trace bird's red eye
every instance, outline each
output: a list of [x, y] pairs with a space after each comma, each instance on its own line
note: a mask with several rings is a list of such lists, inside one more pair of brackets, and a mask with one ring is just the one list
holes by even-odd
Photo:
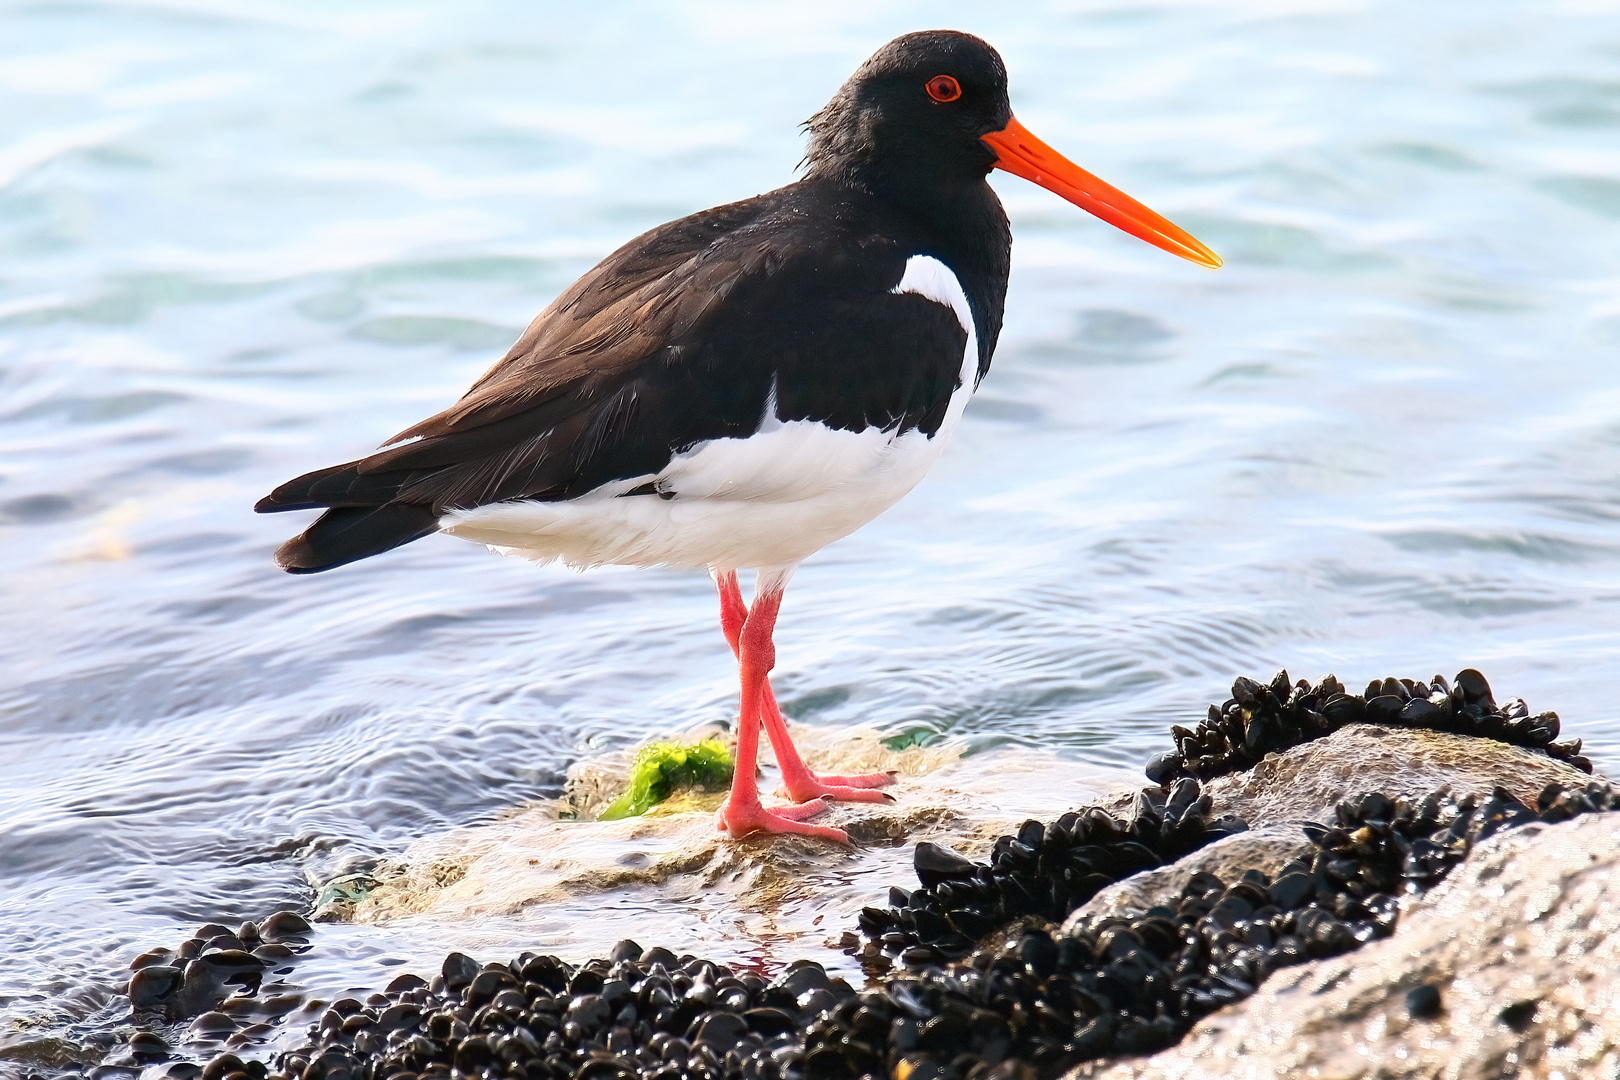
[[961, 97], [962, 91], [958, 81], [950, 75], [940, 75], [932, 78], [925, 85], [928, 94], [934, 101], [943, 103], [954, 101]]

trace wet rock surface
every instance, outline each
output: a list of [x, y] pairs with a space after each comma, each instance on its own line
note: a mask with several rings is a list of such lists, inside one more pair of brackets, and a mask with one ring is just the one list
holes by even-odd
[[1095, 919], [1107, 916], [1126, 917], [1140, 915], [1153, 907], [1165, 904], [1173, 906], [1193, 876], [1204, 872], [1222, 880], [1238, 880], [1251, 870], [1272, 877], [1278, 876], [1287, 865], [1311, 851], [1312, 846], [1298, 823], [1265, 825], [1225, 837], [1166, 866], [1143, 872], [1104, 888], [1069, 914], [1068, 920]]
[[[1240, 818], [1250, 826], [1249, 831], [1223, 838], [1161, 869], [1147, 871], [1103, 889], [1078, 910], [1087, 913], [1137, 913], [1177, 893], [1194, 871], [1206, 870], [1224, 878], [1236, 878], [1249, 868], [1271, 873], [1310, 847], [1302, 828], [1307, 821], [1331, 821], [1340, 802], [1370, 790], [1418, 796], [1446, 786], [1454, 797], [1489, 798], [1498, 786], [1530, 806], [1550, 783], [1578, 789], [1590, 781], [1589, 775], [1538, 752], [1505, 743], [1446, 733], [1352, 724], [1314, 741], [1266, 756], [1249, 771], [1221, 776], [1202, 788], [1211, 800], [1211, 814]], [[1116, 797], [1105, 804], [1117, 813], [1129, 807], [1129, 800]]]
[[[1580, 771], [1568, 747], [1558, 754], [1451, 734], [1350, 724], [1319, 732], [1314, 742], [1269, 752], [1250, 773], [1225, 773], [1208, 782], [1156, 763], [1159, 784], [1045, 821], [1031, 820], [995, 841], [981, 860], [924, 839], [909, 850], [917, 887], [890, 889], [887, 905], [867, 907], [842, 943], [873, 980], [860, 990], [808, 960], [757, 971], [621, 941], [607, 958], [576, 966], [533, 953], [490, 964], [453, 952], [431, 980], [404, 974], [379, 993], [308, 1004], [280, 978], [307, 943], [309, 925], [289, 912], [237, 930], [209, 925], [172, 953], [159, 949], [137, 958], [128, 988], [134, 1016], [146, 1024], [93, 1075], [227, 1078], [596, 1077], [793, 1080], [889, 1075], [911, 1080], [1051, 1077], [1087, 1062], [1163, 1051], [1209, 1014], [1229, 1015], [1285, 970], [1297, 976], [1389, 934], [1476, 846], [1505, 831], [1529, 836], [1573, 819], [1615, 822], [1620, 793]], [[1324, 783], [1307, 766], [1313, 752], [1357, 738], [1387, 750], [1377, 758], [1407, 780], [1430, 777], [1409, 760], [1453, 756], [1434, 770], [1458, 782], [1428, 790], [1363, 790], [1307, 823], [1288, 817], [1345, 788], [1341, 767]], [[1438, 967], [1433, 978], [1406, 979], [1392, 999], [1405, 1024], [1447, 1017], [1461, 992]], [[292, 1028], [294, 1007], [324, 1008], [295, 1049], [253, 1060], [268, 1033]], [[1542, 997], [1524, 997], [1499, 1009], [1500, 1024], [1528, 1040], [1542, 1021]], [[1457, 679], [1465, 706], [1479, 705], [1478, 681]], [[1588, 1024], [1569, 1038], [1603, 1041], [1605, 1028]], [[1264, 788], [1299, 788], [1278, 802]]]
[[[590, 812], [607, 804], [618, 790], [594, 762], [572, 774], [564, 812], [582, 815], [582, 820], [560, 819], [554, 806], [528, 807], [496, 821], [427, 838], [413, 845], [398, 862], [381, 868], [361, 899], [329, 914], [365, 924], [406, 917], [457, 918], [512, 915], [610, 889], [660, 887], [680, 878], [735, 905], [769, 907], [797, 890], [804, 875], [853, 857], [817, 839], [792, 836], [728, 838], [716, 830], [713, 818], [722, 796], [663, 804], [645, 816], [615, 821], [589, 821]], [[812, 767], [831, 772], [898, 771], [894, 803], [833, 804], [816, 821], [846, 830], [872, 868], [904, 873], [910, 856], [896, 846], [921, 837], [984, 848], [1018, 819], [998, 807], [1004, 791], [976, 782], [979, 765], [940, 747], [890, 751], [873, 735], [846, 745], [831, 744], [823, 731], [793, 729]], [[1031, 792], [1056, 798], [1088, 782], [1045, 755], [1011, 752], [994, 755], [1007, 785], [1026, 784]], [[1110, 769], [1093, 782], [1098, 793], [1118, 784], [1124, 772]], [[774, 781], [761, 781], [769, 803]]]
[[1341, 800], [1369, 790], [1419, 794], [1447, 785], [1457, 794], [1489, 795], [1498, 785], [1506, 788], [1521, 801], [1531, 803], [1548, 783], [1577, 788], [1590, 780], [1590, 775], [1540, 752], [1507, 743], [1444, 732], [1395, 728], [1371, 724], [1352, 724], [1322, 738], [1267, 756], [1247, 771], [1224, 775], [1204, 785], [1217, 812], [1241, 817], [1255, 827], [1273, 823], [1294, 823], [1323, 817]]
[[[1302, 720], [1320, 700], [1334, 701], [1337, 716], [1368, 713], [1361, 698], [1345, 694], [1331, 675], [1312, 687], [1302, 681], [1290, 688], [1286, 672], [1279, 672], [1268, 688], [1240, 678], [1223, 716], [1245, 696], [1238, 713], [1260, 715], [1267, 709], [1289, 720], [1257, 729], [1286, 748], [1270, 752], [1245, 773], [1218, 773], [1208, 785], [1153, 763], [1146, 772], [1160, 784], [1064, 816], [1047, 826], [1027, 820], [1016, 835], [1001, 837], [982, 866], [921, 842], [915, 850], [918, 890], [891, 889], [888, 906], [864, 908], [859, 925], [869, 940], [860, 955], [869, 972], [882, 973], [896, 959], [910, 968], [962, 957], [988, 934], [1023, 918], [1059, 922], [1095, 899], [1099, 911], [1113, 907], [1143, 910], [1179, 889], [1199, 867], [1234, 878], [1251, 869], [1269, 874], [1301, 853], [1316, 820], [1331, 822], [1344, 812], [1343, 800], [1381, 791], [1418, 798], [1436, 791], [1464, 800], [1501, 798], [1533, 808], [1549, 786], [1580, 789], [1591, 777], [1565, 760], [1512, 742], [1437, 731], [1403, 730], [1348, 720], [1341, 726]], [[1428, 717], [1455, 716], [1493, 732], [1503, 729], [1487, 686], [1477, 672], [1463, 671], [1456, 686], [1469, 688], [1467, 711], [1423, 713]], [[1368, 689], [1407, 685], [1389, 678]], [[1556, 730], [1556, 717], [1536, 731]]]
[[1177, 1047], [1137, 1060], [1094, 1064], [1076, 1071], [1074, 1080], [1189, 1080], [1214, 1077], [1277, 1078], [1301, 1076], [1478, 1080], [1620, 1076], [1620, 839], [1620, 814], [1609, 813], [1516, 829], [1484, 842], [1450, 878], [1425, 895], [1404, 901], [1395, 934], [1349, 955], [1277, 974], [1247, 1001], [1199, 1022]]
[[1173, 1044], [1194, 1020], [1249, 996], [1275, 970], [1347, 952], [1393, 932], [1402, 895], [1432, 887], [1480, 841], [1514, 825], [1565, 821], [1572, 815], [1620, 809], [1620, 792], [1603, 783], [1591, 782], [1578, 790], [1548, 787], [1531, 808], [1501, 788], [1483, 802], [1470, 795], [1456, 801], [1443, 789], [1417, 801], [1374, 793], [1340, 804], [1333, 823], [1306, 827], [1313, 855], [1283, 866], [1275, 877], [1250, 868], [1236, 881], [1194, 872], [1171, 903], [1151, 908], [1136, 917], [1072, 921], [1054, 936], [1042, 925], [1006, 930], [964, 963], [944, 967], [916, 964], [916, 971], [862, 996], [863, 1006], [877, 1010], [880, 998], [902, 1010], [918, 1001], [927, 1018], [911, 1013], [935, 1037], [912, 1044], [907, 1034], [855, 1057], [852, 1021], [836, 1015], [811, 1030], [806, 1047], [841, 1045], [849, 1071], [826, 1074], [858, 1076], [909, 1057], [912, 1068], [967, 1076], [966, 1062], [1011, 1060], [1048, 1076], [1090, 1058], [1149, 1052]]

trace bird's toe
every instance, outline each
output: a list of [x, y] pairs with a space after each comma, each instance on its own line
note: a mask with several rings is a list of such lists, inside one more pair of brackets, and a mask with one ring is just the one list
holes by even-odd
[[820, 775], [819, 780], [828, 786], [854, 788], [877, 788], [897, 783], [898, 769], [886, 771], [852, 775]]
[[827, 809], [830, 799], [819, 798], [799, 805], [767, 809], [757, 802], [729, 803], [722, 807], [717, 822], [719, 829], [735, 838], [758, 832], [780, 834], [787, 833], [819, 837], [846, 846], [850, 844], [849, 836], [842, 830], [832, 827], [807, 824], [804, 820]]

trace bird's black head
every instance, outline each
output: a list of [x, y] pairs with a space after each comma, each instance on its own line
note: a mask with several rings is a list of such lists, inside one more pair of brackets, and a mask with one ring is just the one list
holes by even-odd
[[806, 179], [858, 185], [921, 218], [944, 221], [977, 204], [980, 224], [994, 217], [1005, 234], [1005, 220], [984, 178], [997, 167], [1045, 187], [1100, 218], [1161, 248], [1212, 269], [1222, 265], [1218, 256], [1186, 232], [1122, 192], [1075, 165], [1029, 132], [1013, 116], [1008, 99], [1006, 71], [997, 52], [977, 37], [949, 30], [905, 34], [882, 47], [855, 72], [827, 105], [806, 123], [812, 137], [806, 157]]
[[981, 182], [998, 160], [995, 151], [980, 140], [985, 134], [1005, 128], [1012, 115], [1008, 99], [1006, 72], [998, 52], [977, 37], [953, 31], [926, 31], [904, 35], [883, 46], [856, 71], [824, 108], [806, 123], [811, 136], [805, 162], [807, 178], [853, 182], [880, 189], [924, 185], [935, 188]]

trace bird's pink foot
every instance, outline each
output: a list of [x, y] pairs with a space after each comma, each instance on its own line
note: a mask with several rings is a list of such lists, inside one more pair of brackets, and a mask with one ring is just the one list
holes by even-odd
[[717, 814], [717, 828], [736, 839], [754, 832], [779, 833], [792, 833], [818, 837], [845, 845], [850, 843], [847, 833], [837, 828], [807, 824], [802, 820], [826, 810], [827, 804], [823, 798], [797, 805], [768, 810], [757, 800], [729, 798]]

